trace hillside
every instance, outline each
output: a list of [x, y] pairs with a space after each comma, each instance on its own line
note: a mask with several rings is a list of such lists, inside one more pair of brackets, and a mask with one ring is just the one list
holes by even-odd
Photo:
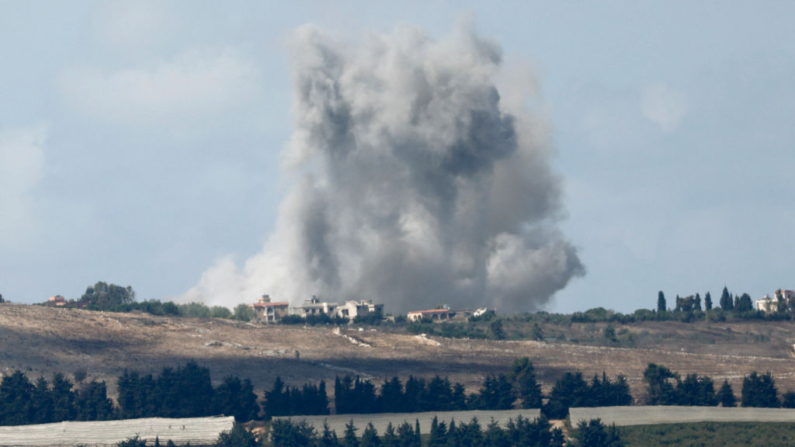
[[[251, 379], [258, 390], [269, 387], [278, 374], [289, 384], [323, 380], [332, 381], [336, 375], [357, 374], [381, 382], [384, 377], [416, 375], [422, 376], [445, 375], [474, 391], [487, 373], [504, 373], [515, 358], [528, 356], [533, 362], [546, 391], [564, 371], [580, 370], [589, 375], [605, 371], [612, 376], [621, 373], [627, 376], [636, 398], [642, 393], [642, 371], [649, 362], [663, 364], [680, 373], [706, 374], [718, 381], [728, 377], [738, 394], [742, 377], [754, 370], [772, 372], [780, 390], [795, 389], [791, 345], [795, 340], [795, 324], [788, 322], [687, 323], [665, 322], [647, 322], [615, 326], [626, 338], [632, 333], [630, 347], [607, 346], [599, 336], [604, 325], [590, 323], [543, 327], [544, 333], [558, 335], [558, 340], [577, 338], [578, 342], [513, 340], [478, 340], [430, 338], [408, 334], [403, 329], [384, 327], [349, 327], [336, 330], [332, 327], [268, 326], [218, 319], [167, 318], [135, 313], [123, 314], [11, 304], [0, 304], [0, 373], [21, 369], [31, 378], [60, 371], [70, 374], [79, 369], [86, 369], [88, 377], [108, 381], [111, 394], [115, 394], [115, 379], [124, 368], [153, 372], [193, 359], [210, 368], [216, 382], [229, 374]], [[509, 329], [520, 322], [512, 321], [505, 325]]]

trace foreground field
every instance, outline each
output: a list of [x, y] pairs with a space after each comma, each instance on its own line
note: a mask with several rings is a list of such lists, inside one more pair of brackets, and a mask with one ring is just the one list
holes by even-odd
[[626, 447], [651, 447], [666, 446], [689, 447], [790, 447], [795, 445], [795, 423], [726, 423], [704, 422], [702, 423], [661, 425], [645, 426], [620, 427], [619, 431]]
[[[402, 329], [385, 326], [346, 327], [339, 330], [331, 327], [267, 326], [220, 319], [196, 319], [157, 317], [145, 314], [119, 314], [0, 303], [0, 374], [21, 369], [30, 377], [86, 370], [88, 379], [107, 380], [111, 394], [115, 394], [115, 380], [125, 368], [151, 372], [193, 359], [210, 368], [214, 380], [221, 381], [228, 373], [251, 379], [258, 391], [269, 388], [278, 374], [290, 385], [333, 380], [337, 375], [356, 374], [380, 383], [386, 377], [412, 375], [428, 377], [438, 374], [462, 383], [473, 393], [487, 374], [505, 373], [513, 360], [519, 357], [530, 357], [546, 392], [565, 371], [581, 370], [588, 376], [593, 374], [626, 375], [636, 399], [643, 394], [642, 373], [649, 362], [663, 364], [680, 373], [706, 374], [718, 381], [728, 378], [739, 395], [742, 377], [753, 371], [771, 371], [780, 390], [795, 389], [794, 366], [790, 345], [795, 341], [795, 324], [788, 322], [697, 323], [651, 322], [615, 327], [620, 332], [637, 333], [643, 347], [600, 346], [598, 341], [585, 345], [585, 334], [600, 334], [601, 325], [587, 324], [543, 328], [548, 335], [556, 335], [557, 340], [540, 341], [520, 340], [469, 340], [415, 336]], [[581, 333], [580, 343], [565, 341], [559, 334], [564, 331], [568, 334]], [[513, 320], [507, 327], [520, 323]]]

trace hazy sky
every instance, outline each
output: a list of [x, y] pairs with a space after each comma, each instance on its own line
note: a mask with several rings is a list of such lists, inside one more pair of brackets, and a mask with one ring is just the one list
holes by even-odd
[[588, 273], [558, 293], [549, 310], [566, 312], [600, 306], [626, 311], [654, 306], [660, 288], [670, 295], [730, 289], [757, 297], [779, 288], [795, 288], [795, 236], [795, 2], [580, 2], [244, 2], [74, 2], [0, 1], [0, 294], [15, 302], [40, 302], [57, 293], [77, 299], [87, 286], [99, 280], [134, 286], [140, 299], [166, 299], [183, 294], [219, 259], [229, 256], [240, 262], [260, 251], [274, 227], [278, 208], [291, 180], [280, 170], [281, 154], [291, 135], [291, 88], [286, 41], [296, 27], [309, 23], [354, 44], [368, 33], [389, 33], [398, 25], [417, 26], [432, 36], [443, 36], [465, 15], [473, 19], [482, 35], [498, 41], [512, 73], [525, 73], [524, 85], [535, 85], [543, 99], [526, 106], [547, 116], [556, 153], [552, 167], [564, 179], [565, 235], [578, 249]]

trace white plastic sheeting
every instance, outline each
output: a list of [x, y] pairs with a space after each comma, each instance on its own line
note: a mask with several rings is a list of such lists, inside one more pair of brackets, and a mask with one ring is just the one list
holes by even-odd
[[26, 447], [30, 446], [61, 447], [84, 445], [88, 447], [111, 447], [122, 441], [136, 436], [140, 439], [146, 440], [148, 445], [153, 445], [157, 437], [164, 446], [169, 439], [177, 445], [210, 445], [215, 443], [222, 432], [230, 431], [233, 427], [234, 417], [221, 417], [214, 417], [176, 419], [154, 418], [93, 422], [65, 422], [49, 424], [4, 427], [0, 427], [0, 447]]
[[620, 407], [570, 408], [570, 418], [572, 425], [576, 425], [579, 421], [599, 418], [604, 423], [619, 426], [646, 425], [703, 422], [795, 422], [795, 409], [751, 408], [738, 408], [679, 406], [624, 406]]

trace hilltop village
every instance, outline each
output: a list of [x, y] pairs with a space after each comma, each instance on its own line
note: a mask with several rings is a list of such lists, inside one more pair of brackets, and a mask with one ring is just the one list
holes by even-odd
[[[315, 296], [305, 301], [299, 306], [291, 306], [289, 302], [273, 302], [269, 295], [263, 295], [250, 307], [256, 312], [256, 321], [267, 324], [278, 323], [289, 317], [304, 319], [321, 316], [332, 318], [353, 320], [368, 317], [384, 318], [384, 304], [375, 303], [371, 300], [363, 300], [359, 301], [351, 300], [341, 303], [322, 301]], [[425, 310], [419, 310], [408, 312], [405, 318], [410, 322], [419, 322], [425, 320], [434, 322], [451, 321], [467, 321], [469, 317], [477, 317], [494, 311], [487, 308], [482, 308], [475, 310], [454, 310], [444, 305], [442, 308]], [[387, 320], [395, 321], [393, 316], [386, 316]]]

